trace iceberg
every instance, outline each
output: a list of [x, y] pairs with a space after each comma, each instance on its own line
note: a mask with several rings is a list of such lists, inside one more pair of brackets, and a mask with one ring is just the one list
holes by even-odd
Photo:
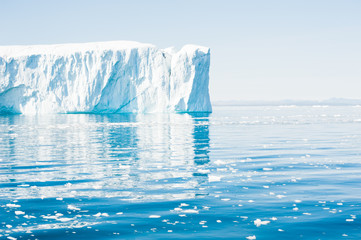
[[187, 45], [177, 52], [174, 48], [160, 49], [153, 45], [127, 41], [116, 41], [114, 42], [104, 42], [72, 44], [21, 46], [0, 46], [0, 113], [44, 114], [51, 113], [127, 113], [134, 112], [141, 113], [164, 112], [212, 112], [209, 93], [209, 80], [210, 48], [193, 45]]

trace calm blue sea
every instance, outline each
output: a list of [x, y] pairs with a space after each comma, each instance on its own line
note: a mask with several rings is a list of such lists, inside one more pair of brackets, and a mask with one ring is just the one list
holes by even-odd
[[0, 239], [219, 239], [361, 239], [361, 107], [302, 107], [298, 106], [278, 107], [216, 107], [212, 114], [147, 114], [143, 115], [125, 114], [101, 115], [80, 114], [33, 116], [14, 115], [0, 116]]

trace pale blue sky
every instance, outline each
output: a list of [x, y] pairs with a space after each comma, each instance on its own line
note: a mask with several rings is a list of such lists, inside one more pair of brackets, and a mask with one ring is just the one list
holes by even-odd
[[0, 45], [27, 44], [38, 44], [97, 41], [130, 40], [151, 43], [161, 47], [175, 46], [179, 48], [184, 44], [192, 43], [211, 47], [211, 83], [210, 87], [212, 100], [239, 100], [322, 99], [334, 97], [355, 98], [361, 99], [361, 0], [289, 0], [215, 1], [207, 0], [157, 1], [63, 0], [59, 1], [39, 0], [26, 1], [8, 0], [0, 0]]

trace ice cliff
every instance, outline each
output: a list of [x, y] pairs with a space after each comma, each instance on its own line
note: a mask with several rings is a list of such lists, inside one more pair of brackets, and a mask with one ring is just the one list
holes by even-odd
[[159, 49], [152, 45], [133, 42], [119, 41], [115, 42], [107, 42], [76, 44], [17, 46], [0, 46], [0, 113], [22, 113], [26, 114], [91, 112], [96, 113], [154, 112], [211, 112], [211, 107], [208, 88], [209, 76], [210, 52], [209, 48], [192, 45], [187, 45], [177, 52], [172, 49]]

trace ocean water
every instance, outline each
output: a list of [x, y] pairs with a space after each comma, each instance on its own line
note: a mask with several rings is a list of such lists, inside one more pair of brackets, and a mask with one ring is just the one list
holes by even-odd
[[102, 115], [72, 114], [37, 116], [10, 115], [0, 116], [0, 239], [258, 239], [361, 239], [361, 107], [298, 107], [216, 107], [212, 114], [124, 114]]

